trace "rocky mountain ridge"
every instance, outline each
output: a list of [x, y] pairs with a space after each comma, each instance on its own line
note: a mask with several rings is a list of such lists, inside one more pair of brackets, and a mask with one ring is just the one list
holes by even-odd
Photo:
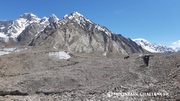
[[42, 32], [34, 38], [30, 44], [30, 46], [42, 46], [55, 47], [58, 49], [64, 49], [75, 52], [79, 53], [84, 52], [84, 53], [88, 53], [96, 51], [109, 52], [126, 54], [141, 53], [145, 53], [146, 51], [144, 50], [134, 42], [130, 39], [125, 38], [121, 35], [117, 35], [113, 33], [105, 27], [103, 26], [98, 25], [89, 20], [79, 13], [75, 12], [68, 15], [66, 15], [61, 19], [57, 22], [49, 25], [45, 28], [43, 32]]

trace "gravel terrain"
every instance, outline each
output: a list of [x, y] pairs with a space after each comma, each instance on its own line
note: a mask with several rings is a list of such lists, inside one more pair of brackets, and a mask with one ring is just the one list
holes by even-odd
[[84, 53], [69, 53], [72, 57], [69, 59], [59, 59], [53, 56], [46, 55], [47, 52], [58, 51], [53, 49], [31, 48], [30, 49], [16, 53], [9, 54], [0, 56], [0, 101], [167, 101], [180, 101], [180, 52], [174, 53], [170, 55], [160, 54], [155, 54], [150, 56], [149, 66], [145, 66], [142, 59], [140, 54], [130, 55], [130, 58], [124, 60], [124, 55], [117, 54], [111, 53], [107, 53], [105, 57], [102, 52]]

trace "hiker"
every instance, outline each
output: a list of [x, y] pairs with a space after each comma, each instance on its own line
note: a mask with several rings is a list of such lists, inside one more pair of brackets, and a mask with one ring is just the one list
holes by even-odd
[[144, 54], [146, 55], [143, 57], [144, 62], [146, 65], [147, 67], [148, 65], [149, 59], [149, 55], [148, 54]]

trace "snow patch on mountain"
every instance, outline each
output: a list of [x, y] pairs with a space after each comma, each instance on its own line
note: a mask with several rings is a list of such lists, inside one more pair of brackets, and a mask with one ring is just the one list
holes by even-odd
[[46, 53], [50, 56], [53, 56], [58, 58], [61, 59], [68, 59], [72, 57], [69, 55], [69, 52], [67, 53], [63, 51], [58, 51], [60, 52], [52, 52]]
[[105, 27], [98, 25], [97, 25], [94, 27], [101, 31], [103, 31], [110, 37], [111, 37], [111, 33], [113, 32], [110, 31]]
[[107, 54], [107, 52], [105, 52], [101, 55], [106, 56]]
[[4, 25], [3, 27], [0, 28], [1, 30], [5, 29]]
[[9, 37], [4, 34], [5, 33], [0, 32], [0, 38], [1, 38], [6, 42], [10, 41], [9, 40]]
[[46, 24], [44, 25], [49, 24], [48, 22], [48, 18], [47, 17], [43, 17], [40, 21], [39, 23], [42, 24]]

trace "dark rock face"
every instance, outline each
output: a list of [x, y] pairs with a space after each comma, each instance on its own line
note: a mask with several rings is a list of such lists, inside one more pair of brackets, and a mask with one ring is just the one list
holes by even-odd
[[[14, 21], [13, 20], [10, 20], [6, 21], [0, 21], [0, 33], [3, 33], [3, 31], [6, 35], [8, 31], [8, 28], [12, 25]], [[0, 46], [2, 46], [6, 44], [5, 40], [7, 40], [5, 38], [1, 37], [0, 38]]]
[[82, 53], [80, 52], [87, 53], [88, 53], [96, 51], [110, 52], [126, 54], [141, 53], [146, 52], [134, 42], [130, 39], [124, 38], [123, 36], [114, 34], [105, 27], [104, 27], [97, 25], [84, 17], [80, 14], [76, 12], [75, 12], [71, 14], [66, 16], [57, 23], [50, 24], [50, 25], [46, 27], [44, 31], [40, 33], [37, 37], [35, 37], [29, 45], [31, 46], [44, 45], [45, 45], [49, 47], [55, 47], [59, 49], [64, 49], [75, 52]]
[[126, 48], [129, 50], [130, 50], [134, 53], [140, 52], [144, 49], [142, 47], [137, 44], [129, 38], [126, 38], [124, 37], [120, 34], [117, 35], [120, 40], [127, 44]]
[[43, 26], [37, 23], [32, 23], [34, 24], [31, 24], [28, 26], [26, 28], [17, 38], [18, 44], [20, 45], [24, 45], [22, 46], [27, 45], [28, 45], [28, 43], [33, 39], [31, 38], [35, 38], [33, 37], [39, 32], [37, 31], [43, 30]]
[[50, 23], [53, 23], [58, 21], [59, 20], [53, 13], [48, 20]]
[[13, 24], [13, 20], [10, 20], [6, 21], [0, 21], [0, 27], [5, 27], [1, 29], [0, 28], [0, 32], [7, 32], [7, 28], [11, 25]]
[[17, 40], [18, 44], [22, 46], [23, 44], [23, 46], [26, 45], [27, 46], [32, 39], [33, 37], [34, 39], [35, 35], [44, 30], [44, 29], [48, 24], [58, 21], [58, 19], [54, 14], [52, 15], [51, 15], [49, 19], [47, 18], [42, 18], [40, 22], [38, 23], [35, 22], [26, 27], [25, 31], [24, 29], [23, 31], [17, 38]]

